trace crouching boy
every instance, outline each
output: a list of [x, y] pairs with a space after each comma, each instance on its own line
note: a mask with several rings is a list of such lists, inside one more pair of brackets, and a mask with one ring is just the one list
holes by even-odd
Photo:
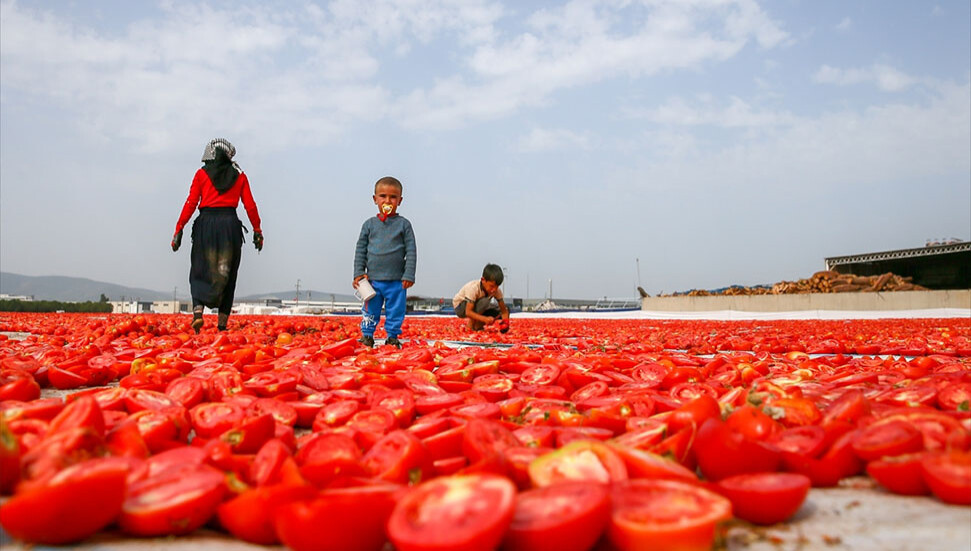
[[471, 281], [464, 285], [453, 298], [453, 305], [456, 315], [460, 318], [467, 319], [467, 326], [470, 330], [477, 331], [498, 321], [501, 332], [506, 333], [509, 327], [509, 311], [503, 299], [503, 295], [500, 288], [504, 278], [501, 267], [495, 264], [488, 264], [484, 267], [481, 279]]

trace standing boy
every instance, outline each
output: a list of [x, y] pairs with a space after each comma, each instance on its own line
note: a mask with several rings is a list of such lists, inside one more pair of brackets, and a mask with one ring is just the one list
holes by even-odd
[[416, 242], [411, 223], [396, 212], [402, 200], [402, 183], [390, 176], [379, 179], [375, 184], [373, 199], [379, 214], [364, 221], [355, 251], [353, 284], [355, 288], [362, 279], [367, 278], [377, 294], [365, 302], [362, 308], [361, 337], [360, 342], [369, 347], [374, 347], [374, 333], [384, 306], [385, 316], [386, 344], [401, 348], [399, 337], [406, 308], [406, 290], [414, 284], [416, 265]]
[[467, 326], [470, 330], [479, 331], [486, 325], [492, 325], [501, 315], [500, 326], [500, 331], [504, 333], [508, 331], [509, 325], [509, 312], [504, 301], [500, 286], [504, 279], [501, 267], [495, 264], [487, 264], [484, 268], [480, 280], [473, 280], [464, 285], [453, 298], [453, 305], [456, 315], [460, 318], [467, 318]]

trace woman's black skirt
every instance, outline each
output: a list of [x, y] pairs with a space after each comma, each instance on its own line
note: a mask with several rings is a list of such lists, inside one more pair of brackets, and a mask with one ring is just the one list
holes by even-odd
[[191, 264], [189, 280], [194, 306], [202, 305], [213, 309], [218, 308], [219, 312], [227, 314], [231, 313], [240, 261], [243, 238], [243, 229], [235, 208], [229, 207], [200, 208], [200, 214], [193, 223], [192, 234]]

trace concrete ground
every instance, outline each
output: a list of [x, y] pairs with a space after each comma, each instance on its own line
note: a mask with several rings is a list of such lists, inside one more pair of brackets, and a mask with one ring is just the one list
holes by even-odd
[[[971, 551], [971, 507], [952, 506], [941, 503], [930, 497], [905, 497], [886, 493], [865, 476], [845, 480], [839, 488], [813, 489], [800, 511], [786, 523], [768, 527], [758, 527], [739, 521], [732, 521], [727, 527], [725, 538], [714, 548], [719, 551], [845, 551]], [[112, 531], [101, 533], [87, 541], [69, 548], [92, 551], [242, 551], [258, 549], [285, 549], [279, 546], [267, 547], [248, 544], [212, 530], [201, 530], [189, 536], [166, 538], [132, 539]], [[53, 551], [64, 547], [27, 546], [14, 542], [4, 533], [0, 532], [0, 547], [5, 551]]]
[[[725, 537], [714, 546], [717, 551], [842, 551], [971, 551], [971, 507], [946, 505], [930, 497], [909, 497], [894, 495], [883, 490], [866, 476], [843, 480], [839, 488], [812, 489], [802, 508], [789, 522], [769, 527], [757, 527], [741, 521], [733, 521], [726, 526]], [[92, 551], [243, 551], [261, 549], [286, 549], [281, 546], [259, 546], [246, 543], [214, 530], [200, 530], [189, 536], [139, 539], [126, 537], [115, 531], [102, 532], [82, 543], [67, 547], [31, 546], [15, 542], [0, 528], [0, 551], [49, 551], [67, 548]], [[45, 389], [44, 396], [63, 394], [55, 390]], [[15, 338], [24, 338], [21, 334], [6, 333]], [[385, 551], [393, 551], [389, 544]]]

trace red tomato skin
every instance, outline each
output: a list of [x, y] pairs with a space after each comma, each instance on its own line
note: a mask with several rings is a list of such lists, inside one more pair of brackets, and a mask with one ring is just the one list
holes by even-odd
[[324, 490], [314, 499], [293, 502], [279, 507], [274, 516], [274, 524], [276, 532], [283, 544], [294, 551], [381, 551], [387, 540], [384, 527], [395, 505], [400, 487], [393, 485], [369, 486]]
[[422, 441], [412, 434], [404, 430], [396, 430], [387, 434], [380, 440], [362, 457], [361, 462], [366, 471], [373, 477], [391, 482], [405, 484], [410, 482], [419, 481], [430, 475], [432, 470], [431, 459]]
[[567, 481], [586, 481], [607, 484], [623, 481], [629, 477], [624, 461], [613, 447], [596, 440], [576, 440], [553, 452], [540, 457], [529, 464], [528, 473], [534, 487], [544, 487]]
[[125, 460], [109, 458], [89, 460], [64, 469], [52, 477], [18, 493], [0, 507], [0, 524], [14, 538], [27, 542], [51, 545], [61, 545], [80, 541], [94, 534], [112, 522], [119, 515], [124, 500], [129, 463]]
[[20, 480], [20, 468], [21, 446], [18, 438], [10, 429], [9, 424], [0, 411], [0, 495], [8, 495]]
[[[436, 478], [416, 486], [400, 498], [389, 518], [386, 527], [388, 536], [397, 551], [478, 551], [495, 549], [500, 543], [512, 519], [515, 503], [516, 487], [507, 477], [486, 473], [476, 473]], [[469, 500], [486, 500], [475, 505], [468, 504]], [[449, 521], [442, 520], [447, 513]], [[456, 517], [465, 512], [461, 518]]]
[[[715, 534], [716, 524], [731, 518], [731, 504], [729, 500], [700, 486], [672, 480], [642, 480], [629, 480], [614, 487], [612, 495], [612, 512], [607, 534], [609, 541], [620, 551], [707, 551], [711, 549]], [[645, 500], [660, 501], [667, 504], [680, 503], [685, 510], [668, 519], [651, 518], [651, 513], [663, 509], [668, 510], [670, 505], [663, 507], [656, 505], [645, 510], [637, 506]]]
[[231, 499], [220, 504], [217, 509], [217, 514], [220, 524], [235, 537], [244, 541], [261, 545], [271, 545], [280, 543], [274, 524], [275, 515], [278, 508], [294, 501], [314, 498], [318, 492], [313, 486], [302, 485], [277, 484], [250, 489]]
[[971, 505], [971, 453], [962, 451], [929, 453], [921, 462], [921, 468], [925, 480], [935, 497], [946, 503], [958, 505]]
[[217, 507], [223, 500], [226, 489], [223, 473], [207, 465], [184, 468], [175, 468], [153, 477], [131, 484], [117, 523], [124, 533], [136, 536], [158, 536], [187, 534], [199, 528], [214, 516]]
[[506, 551], [585, 551], [592, 548], [606, 528], [611, 513], [609, 492], [606, 486], [587, 482], [569, 482], [553, 486], [528, 490], [517, 495], [513, 518], [505, 536], [502, 549]]
[[931, 492], [924, 479], [921, 466], [921, 461], [926, 454], [924, 451], [916, 453], [899, 455], [894, 457], [887, 457], [868, 463], [866, 467], [867, 474], [890, 492], [900, 495], [911, 495], [916, 496], [929, 495]]
[[729, 425], [716, 419], [708, 419], [699, 430], [694, 441], [694, 449], [700, 470], [704, 476], [710, 480], [715, 481], [738, 474], [753, 472], [772, 472], [777, 470], [780, 463], [779, 453], [764, 446], [760, 442], [752, 441], [731, 429]]
[[808, 494], [812, 482], [807, 476], [793, 473], [748, 473], [726, 478], [716, 483], [717, 491], [726, 497], [731, 501], [734, 515], [739, 518], [755, 524], [766, 525], [775, 524], [787, 520], [799, 510]]
[[854, 437], [852, 444], [853, 449], [862, 461], [871, 461], [887, 456], [893, 456], [916, 452], [923, 449], [923, 436], [921, 432], [908, 422], [900, 420], [892, 420], [886, 423], [875, 423], [864, 428]]

